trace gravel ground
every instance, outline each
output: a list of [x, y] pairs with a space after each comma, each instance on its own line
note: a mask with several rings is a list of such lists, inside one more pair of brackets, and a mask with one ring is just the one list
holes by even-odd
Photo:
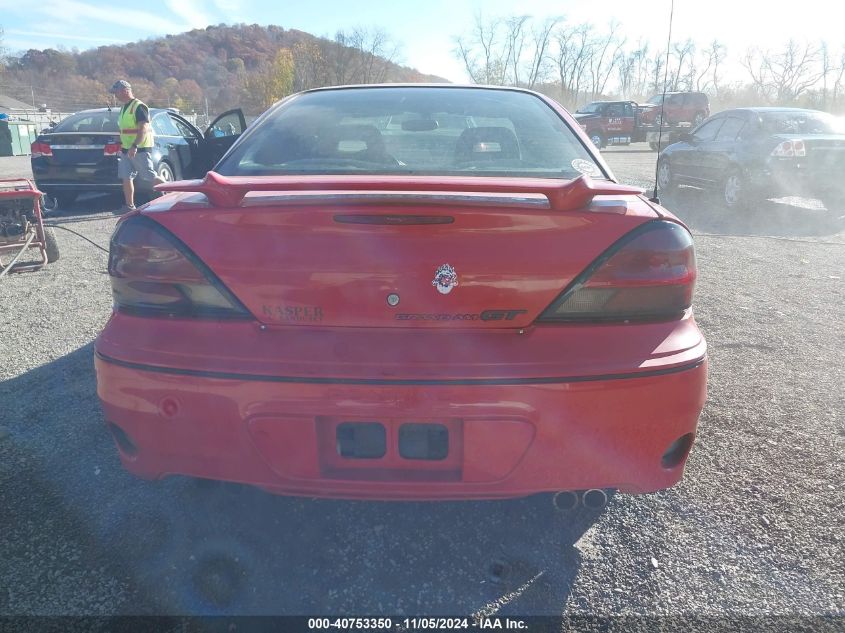
[[[109, 315], [111, 301], [104, 254], [72, 234], [60, 231], [61, 260], [37, 273], [12, 275], [0, 284], [0, 615], [34, 614], [215, 613], [353, 614], [551, 614], [617, 616], [697, 616], [702, 628], [748, 623], [754, 615], [761, 630], [776, 629], [774, 616], [803, 617], [789, 629], [841, 630], [845, 613], [845, 569], [843, 565], [843, 355], [845, 219], [809, 200], [779, 200], [746, 214], [728, 214], [702, 192], [683, 190], [662, 201], [694, 229], [700, 270], [695, 312], [710, 345], [710, 396], [683, 482], [671, 490], [644, 496], [616, 495], [600, 517], [554, 517], [546, 502], [537, 499], [476, 503], [384, 503], [328, 501], [275, 497], [245, 487], [175, 478], [153, 484], [139, 481], [122, 471], [96, 402], [91, 343]], [[92, 197], [52, 220], [105, 246], [116, 221], [110, 210], [119, 200]], [[620, 179], [646, 187], [650, 182], [655, 155], [635, 148], [605, 152]], [[0, 158], [2, 176], [27, 175], [27, 161]], [[614, 621], [650, 629], [659, 620]], [[811, 617], [837, 615], [828, 623]]]

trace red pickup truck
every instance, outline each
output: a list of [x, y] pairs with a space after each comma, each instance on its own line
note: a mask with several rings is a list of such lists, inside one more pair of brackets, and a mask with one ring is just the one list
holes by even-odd
[[579, 108], [573, 115], [586, 132], [596, 147], [602, 148], [608, 145], [621, 144], [629, 144], [633, 142], [645, 141], [647, 130], [643, 123], [642, 118], [644, 111], [656, 107], [652, 105], [640, 105], [632, 101], [596, 101]]

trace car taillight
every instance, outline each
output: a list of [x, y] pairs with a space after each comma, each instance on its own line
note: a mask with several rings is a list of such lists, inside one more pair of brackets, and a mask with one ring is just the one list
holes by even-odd
[[115, 308], [120, 311], [146, 316], [175, 316], [220, 319], [252, 319], [248, 311], [184, 243], [160, 225], [146, 217], [138, 216], [125, 220], [111, 239], [108, 269], [111, 279]]
[[788, 140], [781, 143], [771, 152], [771, 156], [776, 157], [802, 157], [806, 156], [806, 147], [803, 140]]
[[598, 320], [602, 321], [655, 320], [677, 317], [691, 305], [695, 280], [697, 273], [692, 237], [686, 229], [678, 224], [666, 221], [652, 221], [636, 229], [617, 242], [586, 269], [540, 316], [539, 322]]
[[107, 143], [104, 147], [104, 156], [115, 156], [120, 154], [121, 144], [119, 143]]
[[38, 141], [36, 141], [31, 144], [31, 154], [32, 158], [45, 157], [52, 157], [53, 155], [51, 146], [47, 143]]

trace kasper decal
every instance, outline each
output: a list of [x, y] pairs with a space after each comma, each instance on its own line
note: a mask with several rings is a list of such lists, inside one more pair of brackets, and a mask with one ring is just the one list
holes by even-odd
[[275, 306], [263, 305], [262, 310], [263, 314], [277, 321], [294, 322], [321, 322], [323, 319], [323, 310], [322, 306]]

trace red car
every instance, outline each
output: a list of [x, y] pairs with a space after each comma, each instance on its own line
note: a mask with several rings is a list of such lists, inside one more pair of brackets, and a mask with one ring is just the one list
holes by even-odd
[[645, 140], [646, 131], [641, 122], [642, 112], [650, 108], [639, 105], [632, 101], [599, 101], [589, 103], [576, 111], [574, 117], [596, 147], [603, 148], [609, 145], [628, 144]]
[[661, 126], [675, 126], [681, 124], [687, 124], [693, 127], [697, 126], [710, 115], [709, 97], [703, 92], [666, 92], [664, 101], [664, 94], [657, 94], [650, 98], [646, 105], [653, 105], [654, 107], [643, 112], [641, 119], [643, 124]]
[[150, 480], [174, 473], [246, 483], [280, 494], [371, 499], [499, 498], [544, 492], [612, 489], [637, 494], [673, 486], [681, 477], [707, 391], [705, 344], [691, 310], [696, 268], [691, 235], [680, 221], [629, 186], [619, 185], [575, 120], [551, 99], [525, 90], [419, 85], [328, 88], [293, 95], [262, 114], [203, 180], [161, 184], [169, 194], [122, 218], [111, 240], [109, 264], [115, 311], [95, 343], [98, 395], [125, 468]]

